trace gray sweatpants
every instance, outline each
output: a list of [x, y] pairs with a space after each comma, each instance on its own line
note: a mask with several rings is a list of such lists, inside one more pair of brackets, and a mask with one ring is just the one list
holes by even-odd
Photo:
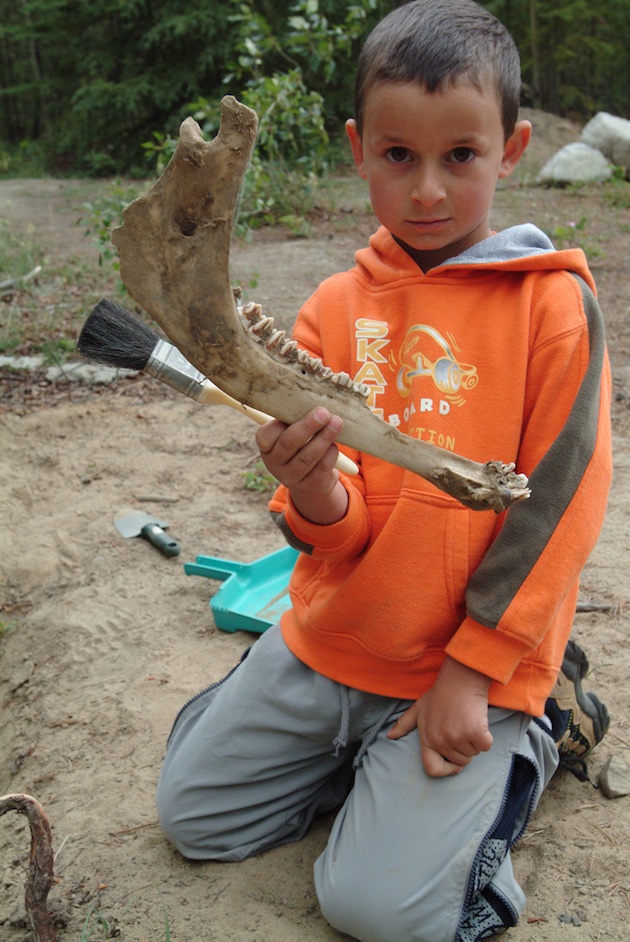
[[396, 740], [387, 740], [386, 731], [411, 702], [369, 694], [339, 685], [306, 667], [287, 650], [277, 625], [261, 636], [242, 663], [224, 679], [189, 702], [178, 715], [169, 739], [156, 799], [164, 832], [181, 853], [189, 858], [236, 861], [303, 836], [316, 814], [341, 806], [326, 849], [315, 863], [315, 885], [323, 914], [335, 928], [365, 942], [478, 942], [516, 923], [525, 899], [513, 876], [509, 848], [523, 831], [545, 785], [557, 767], [558, 757], [552, 737], [527, 715], [491, 707], [492, 749], [477, 756], [458, 776], [434, 779], [423, 771], [417, 732]]

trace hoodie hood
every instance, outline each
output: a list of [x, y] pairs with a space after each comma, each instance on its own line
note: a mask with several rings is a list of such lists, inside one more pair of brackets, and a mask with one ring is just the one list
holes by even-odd
[[384, 285], [405, 276], [405, 272], [415, 279], [442, 280], [445, 276], [448, 280], [456, 273], [464, 276], [486, 270], [541, 271], [561, 270], [573, 272], [582, 277], [593, 291], [595, 286], [582, 249], [556, 250], [549, 238], [535, 225], [527, 223], [507, 228], [492, 235], [436, 267], [424, 273], [415, 262], [395, 240], [387, 229], [380, 227], [370, 239], [370, 247], [356, 252], [356, 262], [364, 277], [374, 284]]
[[447, 261], [444, 265], [463, 264], [477, 264], [493, 266], [493, 263], [518, 260], [555, 252], [555, 248], [550, 240], [542, 231], [532, 224], [523, 224], [505, 229], [472, 246], [459, 255]]

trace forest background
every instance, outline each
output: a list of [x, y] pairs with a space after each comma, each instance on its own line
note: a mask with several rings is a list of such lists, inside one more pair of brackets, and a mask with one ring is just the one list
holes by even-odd
[[[216, 129], [218, 100], [228, 92], [256, 109], [261, 119], [260, 157], [308, 173], [326, 171], [346, 117], [352, 113], [353, 65], [361, 42], [376, 22], [398, 3], [387, 0], [227, 0], [223, 2], [164, 0], [0, 0], [0, 174], [5, 177], [38, 175], [42, 172], [103, 177], [121, 174], [146, 178], [169, 153], [181, 119], [193, 113], [209, 135]], [[488, 0], [482, 4], [498, 16], [514, 36], [522, 57], [524, 84], [523, 104], [582, 122], [601, 109], [628, 118], [630, 77], [629, 0]]]

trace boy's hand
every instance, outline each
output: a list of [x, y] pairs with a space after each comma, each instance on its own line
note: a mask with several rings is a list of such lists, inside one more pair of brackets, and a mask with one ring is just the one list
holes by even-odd
[[348, 501], [347, 491], [339, 481], [339, 475], [335, 467], [339, 449], [333, 444], [343, 425], [343, 420], [322, 407], [316, 407], [302, 419], [288, 426], [276, 419], [257, 429], [256, 440], [263, 462], [271, 474], [290, 491], [292, 500], [298, 511], [307, 519], [317, 524], [327, 525], [341, 519], [346, 513]]
[[488, 723], [488, 688], [492, 680], [447, 656], [433, 687], [410, 707], [399, 719], [388, 733], [389, 738], [398, 739], [417, 727], [420, 736], [423, 766], [428, 776], [441, 777], [457, 774], [480, 752], [490, 750], [493, 740]]

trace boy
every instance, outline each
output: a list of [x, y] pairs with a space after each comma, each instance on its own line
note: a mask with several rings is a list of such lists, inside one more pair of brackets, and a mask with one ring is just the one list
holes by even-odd
[[356, 479], [342, 479], [334, 469], [341, 420], [321, 407], [290, 427], [274, 421], [258, 430], [257, 441], [266, 465], [281, 483], [270, 508], [286, 537], [301, 551], [291, 583], [292, 609], [258, 641], [234, 672], [187, 704], [175, 721], [157, 794], [165, 832], [184, 855], [196, 859], [238, 860], [303, 835], [316, 814], [341, 806], [326, 849], [315, 865], [316, 888], [323, 913], [332, 925], [362, 942], [474, 942], [500, 933], [517, 922], [525, 898], [512, 873], [510, 854], [558, 763], [558, 752], [584, 754], [604, 735], [609, 717], [597, 698], [580, 690], [587, 665], [582, 651], [569, 640], [581, 569], [600, 532], [610, 478], [609, 379], [601, 318], [582, 252], [559, 251], [531, 224], [493, 235], [488, 217], [497, 181], [513, 172], [529, 141], [531, 125], [517, 119], [520, 83], [517, 49], [502, 25], [472, 0], [415, 0], [389, 14], [367, 39], [358, 66], [354, 117], [346, 124], [353, 157], [381, 226], [349, 272], [327, 279], [300, 313], [293, 336], [328, 365], [371, 385], [370, 406], [405, 432], [449, 447], [480, 462], [497, 456], [530, 476], [532, 497], [499, 516], [469, 511], [416, 476], [367, 455], [351, 454], [362, 470]]

